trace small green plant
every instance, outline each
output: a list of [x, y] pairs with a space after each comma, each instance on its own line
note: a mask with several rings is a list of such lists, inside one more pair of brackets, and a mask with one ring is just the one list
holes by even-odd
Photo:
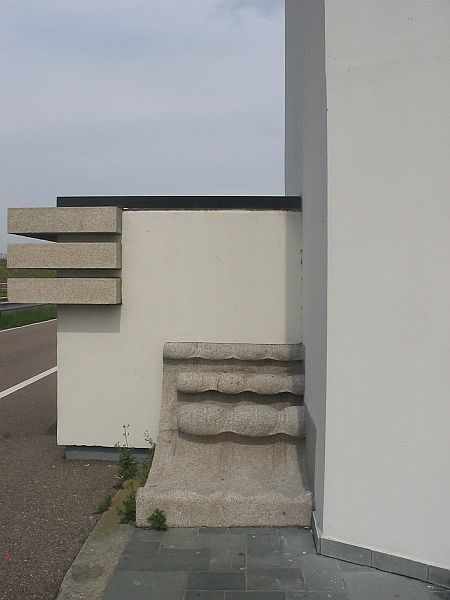
[[105, 512], [111, 506], [112, 502], [112, 496], [111, 494], [107, 494], [99, 503], [96, 510], [94, 514], [101, 514]]
[[123, 482], [136, 478], [138, 471], [138, 464], [133, 455], [133, 448], [130, 447], [128, 438], [129, 434], [128, 431], [129, 425], [123, 425], [124, 432], [123, 433], [125, 444], [121, 446], [117, 442], [116, 447], [120, 447], [118, 462], [118, 476]]
[[147, 520], [151, 527], [156, 530], [167, 531], [167, 525], [166, 516], [163, 510], [155, 509], [154, 511]]
[[140, 466], [140, 471], [138, 477], [139, 482], [140, 486], [144, 486], [146, 482], [152, 465], [155, 449], [155, 444], [147, 429], [144, 433], [144, 437], [147, 442], [149, 446], [149, 451], [150, 455], [148, 460], [142, 462]]
[[127, 493], [124, 499], [122, 506], [119, 506], [117, 510], [120, 517], [120, 522], [123, 524], [135, 522], [136, 518], [136, 490], [133, 484], [133, 482], [129, 482], [127, 488]]

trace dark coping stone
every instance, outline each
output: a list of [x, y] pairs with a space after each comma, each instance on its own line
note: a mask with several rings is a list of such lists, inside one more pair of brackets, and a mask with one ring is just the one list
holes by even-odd
[[245, 575], [241, 572], [237, 573], [229, 572], [194, 572], [189, 574], [187, 589], [190, 590], [245, 590]]
[[153, 598], [160, 600], [182, 600], [187, 580], [187, 574], [180, 572], [165, 573], [160, 573], [144, 571], [116, 571], [108, 585], [104, 596], [104, 600], [122, 600], [126, 599], [139, 600], [149, 600]]
[[376, 569], [366, 565], [362, 565], [356, 564], [349, 562], [338, 560], [339, 567], [343, 573], [352, 572], [376, 572]]
[[300, 569], [294, 568], [258, 568], [250, 569], [247, 569], [247, 590], [296, 590], [301, 591], [305, 589], [304, 581]]
[[432, 583], [448, 588], [450, 588], [450, 570], [445, 569], [433, 566], [429, 566], [428, 580]]
[[302, 571], [306, 586], [307, 591], [338, 591], [344, 589], [343, 573], [340, 569], [338, 562], [334, 559], [321, 556], [305, 555], [302, 559]]
[[321, 552], [323, 555], [356, 563], [362, 565], [371, 566], [372, 562], [372, 552], [370, 549], [323, 538], [321, 541]]
[[208, 571], [211, 559], [211, 549], [200, 549], [161, 548], [158, 556], [153, 559], [151, 569], [155, 571]]
[[302, 202], [300, 197], [280, 196], [84, 196], [80, 197], [57, 197], [57, 207], [84, 207], [115, 206], [130, 210], [268, 210], [301, 211]]
[[426, 580], [428, 573], [428, 569], [425, 564], [395, 556], [374, 551], [372, 553], [372, 566], [378, 569], [385, 571], [419, 579]]

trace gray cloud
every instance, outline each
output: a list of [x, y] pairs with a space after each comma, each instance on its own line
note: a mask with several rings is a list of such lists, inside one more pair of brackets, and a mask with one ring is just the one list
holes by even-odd
[[248, 9], [255, 10], [265, 15], [271, 15], [277, 12], [279, 13], [283, 11], [285, 0], [220, 0], [219, 5], [223, 10], [240, 11]]
[[58, 195], [181, 194], [283, 194], [283, 14], [274, 12], [270, 18], [258, 11], [243, 11], [237, 22], [230, 23], [217, 9], [216, 0], [130, 0], [125, 1], [93, 0], [29, 0], [19, 4], [14, 0], [3, 0], [0, 10], [0, 87], [0, 253], [6, 246], [6, 206], [50, 206]]

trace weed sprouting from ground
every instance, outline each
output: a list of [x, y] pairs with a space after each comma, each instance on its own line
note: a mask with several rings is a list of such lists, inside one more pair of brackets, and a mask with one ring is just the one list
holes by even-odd
[[151, 527], [156, 530], [167, 531], [167, 525], [166, 516], [163, 510], [157, 508], [147, 520]]
[[118, 511], [120, 518], [120, 523], [125, 524], [135, 522], [136, 518], [136, 490], [132, 481], [129, 481], [127, 487], [127, 493], [124, 499], [122, 506], [118, 507]]
[[96, 510], [94, 514], [101, 514], [105, 512], [111, 506], [112, 502], [112, 496], [111, 494], [107, 494], [99, 503]]

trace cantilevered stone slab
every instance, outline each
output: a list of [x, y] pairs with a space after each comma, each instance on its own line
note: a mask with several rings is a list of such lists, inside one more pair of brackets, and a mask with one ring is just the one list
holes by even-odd
[[31, 244], [9, 244], [7, 263], [9, 268], [19, 268], [68, 269], [121, 269], [121, 247], [119, 243], [111, 242], [87, 243]]
[[20, 303], [78, 304], [112, 305], [121, 303], [121, 280], [117, 278], [17, 278], [8, 280], [8, 298], [10, 302]]
[[309, 526], [311, 517], [312, 496], [306, 476], [304, 461], [303, 353], [302, 345], [276, 345], [181, 343], [171, 342], [164, 346], [164, 369], [161, 413], [155, 458], [147, 483], [137, 494], [137, 526], [146, 526], [148, 518], [156, 508], [163, 509], [167, 516], [168, 526], [175, 527], [291, 526]]
[[121, 209], [113, 206], [109, 207], [83, 207], [71, 208], [67, 207], [55, 208], [9, 208], [8, 213], [8, 233], [49, 240], [56, 240], [57, 234], [98, 234], [116, 234], [121, 233]]

